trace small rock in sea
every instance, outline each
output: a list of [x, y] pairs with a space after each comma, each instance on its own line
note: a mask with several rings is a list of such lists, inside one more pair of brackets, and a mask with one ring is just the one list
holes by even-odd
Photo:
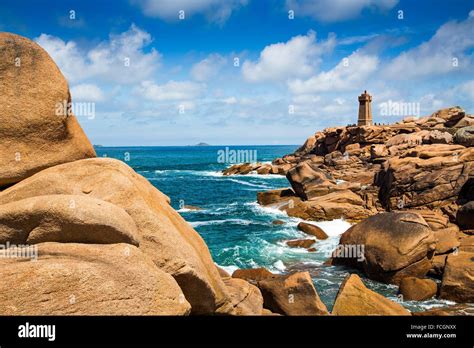
[[286, 244], [291, 247], [304, 248], [308, 248], [312, 246], [315, 242], [315, 240], [313, 239], [297, 239], [299, 240], [295, 240], [287, 241]]
[[315, 252], [318, 250], [316, 248], [312, 247], [310, 248], [308, 248], [307, 251], [310, 252]]
[[300, 222], [297, 227], [300, 230], [308, 234], [312, 235], [321, 240], [327, 239], [329, 237], [328, 236], [322, 229], [315, 225], [304, 222]]
[[281, 220], [274, 220], [273, 222], [272, 220], [272, 225], [281, 225], [285, 224], [285, 222]]

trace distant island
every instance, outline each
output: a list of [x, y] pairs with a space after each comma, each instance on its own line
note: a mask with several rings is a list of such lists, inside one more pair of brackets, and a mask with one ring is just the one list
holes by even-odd
[[201, 142], [195, 145], [196, 146], [211, 146], [209, 144], [204, 142]]

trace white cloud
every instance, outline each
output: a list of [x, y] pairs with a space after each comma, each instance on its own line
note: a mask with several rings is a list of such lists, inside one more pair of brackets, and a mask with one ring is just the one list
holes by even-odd
[[218, 54], [212, 54], [207, 57], [194, 65], [191, 69], [191, 75], [195, 80], [200, 81], [206, 81], [216, 76], [220, 70], [226, 62], [226, 58]]
[[289, 10], [295, 11], [295, 16], [309, 16], [317, 20], [324, 22], [334, 22], [346, 20], [358, 17], [364, 9], [383, 11], [391, 10], [398, 2], [398, 0], [319, 0], [315, 1], [299, 0], [287, 0], [286, 3]]
[[377, 56], [364, 54], [357, 51], [342, 60], [331, 70], [322, 72], [306, 80], [297, 79], [289, 81], [288, 85], [291, 92], [295, 94], [307, 94], [323, 92], [331, 92], [351, 90], [363, 90], [367, 80], [374, 71], [378, 68], [379, 60]]
[[326, 41], [316, 44], [316, 32], [310, 31], [305, 35], [296, 36], [284, 43], [278, 43], [267, 46], [263, 49], [257, 62], [245, 61], [242, 67], [243, 77], [250, 82], [275, 81], [287, 80], [289, 78], [305, 77], [312, 74], [317, 66], [320, 62], [320, 56], [325, 53], [329, 52], [335, 47], [336, 39], [334, 35], [330, 35]]
[[[385, 69], [384, 73], [386, 77], [397, 79], [413, 79], [414, 77], [429, 76], [457, 71], [457, 70], [469, 68], [472, 64], [472, 56], [465, 53], [474, 47], [474, 17], [471, 11], [467, 19], [460, 22], [452, 21], [442, 25], [431, 39], [412, 49], [404, 52], [392, 60]], [[452, 63], [457, 63], [457, 67]]]
[[471, 81], [467, 81], [456, 87], [456, 91], [455, 92], [472, 100], [474, 100], [474, 80], [469, 80]]
[[181, 101], [185, 100], [190, 101], [200, 96], [205, 90], [206, 86], [203, 84], [190, 81], [170, 81], [164, 84], [160, 85], [157, 84], [152, 81], [146, 81], [142, 82], [135, 90], [135, 92], [144, 98], [153, 101], [161, 102], [162, 101]]
[[152, 17], [156, 17], [167, 20], [178, 20], [179, 11], [184, 10], [186, 17], [192, 16], [196, 14], [204, 14], [211, 22], [223, 23], [231, 16], [232, 12], [247, 4], [247, 0], [172, 0], [132, 0], [132, 3], [136, 3], [142, 10], [145, 15]]
[[72, 101], [83, 101], [96, 102], [104, 100], [104, 95], [101, 89], [97, 86], [93, 84], [79, 84], [71, 87], [71, 97]]
[[46, 34], [42, 34], [34, 40], [49, 53], [68, 80], [72, 83], [89, 79], [111, 81], [125, 84], [140, 81], [148, 77], [159, 67], [161, 58], [159, 53], [153, 48], [146, 54], [143, 49], [152, 42], [151, 35], [132, 24], [129, 30], [118, 35], [110, 35], [109, 40], [101, 43], [89, 50], [80, 49], [74, 41], [65, 42], [59, 38]]
[[224, 104], [233, 105], [231, 104], [235, 104], [239, 101], [233, 96], [231, 97], [229, 97], [222, 100]]

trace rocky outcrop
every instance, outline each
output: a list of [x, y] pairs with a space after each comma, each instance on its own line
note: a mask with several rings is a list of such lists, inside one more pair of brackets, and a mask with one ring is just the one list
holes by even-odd
[[404, 277], [400, 282], [399, 288], [399, 292], [403, 297], [403, 301], [409, 301], [411, 300], [420, 301], [429, 299], [436, 295], [437, 291], [437, 284], [432, 280], [426, 278], [424, 279], [413, 277]]
[[432, 230], [420, 215], [413, 213], [394, 212], [390, 213], [381, 213], [371, 217], [351, 227], [341, 236], [340, 244], [332, 256], [332, 263], [350, 266], [363, 270], [369, 278], [388, 283], [398, 284], [402, 278], [408, 276], [423, 277], [431, 268], [431, 260], [434, 254], [436, 246], [436, 239]]
[[312, 220], [317, 221], [338, 219], [342, 218], [349, 221], [359, 221], [377, 212], [376, 210], [368, 205], [366, 200], [362, 199], [361, 196], [356, 194], [349, 190], [343, 190], [334, 192], [305, 201], [299, 197], [290, 189], [279, 189], [266, 192], [259, 193], [257, 199], [260, 204], [270, 206], [286, 212], [289, 216], [296, 217], [306, 220]]
[[325, 315], [329, 314], [326, 307], [320, 299], [308, 272], [299, 272], [288, 275], [276, 276], [258, 281], [257, 285], [261, 291], [264, 299], [264, 307], [276, 313], [287, 315]]
[[[296, 199], [292, 199], [295, 209], [284, 209], [289, 215], [311, 220], [330, 219], [336, 216], [357, 222], [380, 211], [419, 208], [436, 209], [453, 222], [459, 204], [465, 204], [457, 201], [458, 196], [469, 181], [474, 179], [474, 149], [468, 143], [456, 144], [455, 131], [468, 135], [462, 128], [474, 122], [472, 115], [468, 115], [459, 107], [452, 107], [437, 111], [431, 115], [422, 118], [408, 117], [394, 124], [357, 127], [353, 126], [328, 128], [309, 137], [304, 144], [293, 153], [276, 159], [271, 163], [278, 164], [285, 163], [293, 165], [286, 174]], [[351, 191], [359, 196], [364, 202], [350, 205], [338, 210], [334, 207], [329, 207], [329, 213], [322, 213], [318, 202], [305, 203], [330, 194], [338, 195], [342, 192]], [[264, 193], [259, 193], [259, 198], [267, 198]]]
[[[173, 277], [157, 268], [151, 259], [134, 246], [129, 244], [97, 245], [69, 243], [39, 243], [38, 248], [38, 260], [30, 261], [20, 258], [12, 258], [0, 257], [0, 304], [0, 315], [185, 315], [190, 313], [191, 307]], [[3, 249], [0, 253], [7, 252]]]
[[8, 33], [0, 33], [0, 81], [0, 103], [1, 107], [0, 118], [0, 137], [2, 141], [0, 148], [0, 187], [13, 184], [41, 170], [58, 164], [96, 156], [93, 148], [70, 109], [71, 99], [67, 82], [57, 66], [45, 51], [33, 41], [17, 35]]
[[331, 192], [331, 187], [337, 188], [336, 181], [326, 172], [318, 168], [318, 166], [308, 161], [304, 161], [296, 166], [287, 173], [287, 178], [296, 194], [302, 199], [306, 200], [324, 195]]
[[455, 136], [454, 138], [456, 143], [467, 147], [471, 147], [474, 146], [474, 125], [469, 126], [461, 128], [457, 131], [456, 130]]
[[333, 315], [349, 316], [358, 315], [397, 315], [399, 316], [410, 315], [409, 311], [399, 304], [392, 301], [366, 288], [360, 278], [356, 274], [348, 275], [341, 285], [334, 304], [332, 312]]
[[456, 200], [462, 188], [474, 174], [474, 148], [468, 148], [458, 145], [448, 145], [434, 144], [436, 145], [420, 146], [408, 151], [402, 156], [392, 158], [385, 162], [375, 181], [380, 186], [379, 197], [382, 204], [387, 210], [419, 207], [438, 208]]
[[235, 175], [244, 175], [252, 173], [255, 173], [263, 175], [271, 175], [269, 174], [278, 175], [286, 175], [289, 169], [293, 168], [293, 164], [284, 162], [279, 164], [247, 163], [235, 164], [223, 170], [222, 172], [224, 176]]
[[135, 222], [125, 210], [115, 205], [99, 199], [81, 195], [42, 195], [19, 200], [0, 205], [0, 243], [5, 244], [9, 242], [13, 244], [33, 244], [47, 242], [107, 244], [120, 243], [139, 244], [139, 238]]
[[42, 195], [60, 194], [65, 195], [79, 195], [85, 197], [90, 197], [107, 202], [126, 212], [133, 220], [136, 226], [142, 252], [149, 256], [159, 268], [175, 278], [187, 299], [191, 304], [193, 313], [211, 313], [228, 302], [224, 286], [203, 240], [192, 228], [169, 204], [169, 199], [155, 188], [145, 179], [121, 161], [105, 158], [99, 158], [76, 161], [46, 169], [30, 177], [0, 193], [0, 204], [5, 204]]
[[258, 192], [257, 196], [257, 200], [259, 204], [264, 205], [272, 205], [277, 204], [283, 202], [287, 202], [291, 200], [295, 201], [296, 196], [293, 190], [288, 188], [282, 188], [280, 189], [276, 189], [262, 192]]

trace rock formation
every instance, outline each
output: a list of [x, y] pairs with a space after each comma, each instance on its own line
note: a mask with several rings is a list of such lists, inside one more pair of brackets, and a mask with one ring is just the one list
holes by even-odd
[[402, 305], [389, 300], [382, 296], [366, 288], [360, 278], [354, 274], [350, 274], [342, 283], [335, 301], [332, 313], [334, 315], [403, 315], [410, 315], [410, 312], [405, 309]]
[[190, 314], [191, 307], [173, 277], [157, 268], [150, 258], [133, 245], [121, 243], [104, 245], [67, 243], [39, 243], [38, 248], [38, 261], [27, 261], [10, 258], [0, 257], [0, 275], [2, 279], [0, 283], [0, 315], [175, 315]]
[[[419, 214], [409, 213], [382, 213], [371, 217], [353, 226], [342, 234], [339, 247], [332, 256], [333, 264], [339, 264], [348, 265], [363, 270], [368, 277], [377, 280], [398, 285], [401, 279], [408, 276], [424, 277], [431, 268], [431, 262], [436, 246], [436, 239], [432, 230]], [[349, 253], [355, 246], [361, 246], [357, 254]]]
[[433, 280], [427, 279], [422, 279], [414, 277], [406, 277], [401, 280], [399, 289], [399, 293], [403, 295], [403, 300], [415, 300], [417, 301], [426, 300], [436, 295], [437, 291], [437, 284]]
[[[474, 117], [457, 106], [440, 110], [422, 118], [408, 117], [396, 123], [385, 125], [333, 127], [317, 132], [293, 153], [274, 160], [271, 165], [285, 166], [289, 187], [258, 193], [257, 200], [259, 204], [280, 209], [289, 215], [307, 220], [330, 220], [340, 218], [357, 224], [342, 235], [340, 244], [328, 264], [354, 267], [364, 272], [367, 277], [383, 282], [398, 284], [404, 279], [419, 279], [429, 276], [442, 280], [439, 297], [461, 302], [472, 302], [472, 269], [474, 262], [470, 255], [474, 250], [474, 204], [474, 156], [473, 137]], [[352, 247], [354, 252], [362, 252], [362, 258], [342, 257]], [[415, 294], [416, 299], [433, 294], [432, 282], [430, 291], [423, 295]], [[403, 291], [410, 292], [408, 284], [405, 280]], [[239, 173], [237, 165], [231, 171]]]
[[[258, 289], [244, 280], [222, 279], [202, 238], [170, 205], [169, 199], [122, 161], [95, 157], [95, 152], [71, 111], [71, 100], [67, 82], [47, 53], [34, 42], [13, 34], [0, 33], [0, 139], [0, 155], [3, 161], [0, 165], [0, 185], [4, 190], [0, 192], [0, 242], [8, 247], [1, 251], [0, 274], [3, 280], [0, 286], [0, 314], [43, 315], [75, 314], [112, 315], [262, 314], [263, 299]], [[21, 257], [22, 247], [37, 248], [37, 262]]]
[[[123, 162], [107, 158], [96, 158], [76, 161], [55, 166], [44, 170], [22, 181], [0, 193], [0, 205], [8, 205], [21, 200], [47, 195], [77, 195], [103, 201], [125, 212], [134, 222], [140, 250], [151, 257], [157, 267], [173, 276], [181, 287], [186, 297], [193, 307], [193, 313], [210, 313], [226, 303], [225, 286], [221, 280], [212, 260], [206, 245], [199, 235], [169, 204], [169, 199]], [[71, 214], [81, 214], [80, 200]], [[67, 199], [63, 202], [68, 203]]]
[[285, 276], [276, 276], [258, 281], [258, 286], [262, 293], [264, 301], [264, 307], [276, 313], [287, 315], [324, 315], [329, 314], [326, 307], [322, 302], [319, 297], [308, 272], [298, 272]]
[[72, 103], [67, 81], [49, 55], [38, 45], [32, 41], [17, 35], [8, 33], [0, 33], [0, 100], [1, 109], [0, 116], [0, 138], [2, 142], [0, 149], [0, 187], [13, 184], [45, 168], [63, 163], [91, 157], [95, 157], [95, 151], [79, 125], [77, 120], [68, 107]]

